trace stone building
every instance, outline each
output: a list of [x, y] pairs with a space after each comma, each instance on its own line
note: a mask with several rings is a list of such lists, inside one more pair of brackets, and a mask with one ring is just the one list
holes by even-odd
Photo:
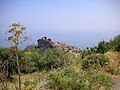
[[49, 38], [45, 37], [42, 38], [37, 40], [38, 44], [38, 48], [39, 48], [44, 51], [45, 50], [49, 49], [50, 48], [57, 47], [55, 48], [60, 48], [68, 52], [74, 53], [75, 54], [79, 54], [81, 50], [80, 49], [80, 48], [70, 45], [67, 44], [63, 42], [59, 42], [53, 41]]
[[43, 51], [49, 49], [49, 48], [53, 48], [53, 41], [52, 43], [51, 39], [47, 39], [47, 37], [43, 37], [45, 38], [39, 39], [37, 40], [38, 44], [38, 48], [39, 48]]

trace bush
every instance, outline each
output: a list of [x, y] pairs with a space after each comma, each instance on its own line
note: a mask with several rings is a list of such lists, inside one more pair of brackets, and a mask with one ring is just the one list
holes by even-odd
[[24, 53], [24, 59], [22, 61], [21, 68], [21, 72], [24, 73], [31, 73], [35, 71], [41, 70], [45, 70], [58, 69], [56, 68], [61, 67], [71, 64], [71, 63], [74, 59], [74, 58], [73, 54], [71, 54], [62, 50], [63, 49], [53, 48], [48, 50], [47, 50], [44, 52], [42, 52], [38, 49], [34, 49], [33, 51]]
[[37, 83], [38, 82], [32, 81], [34, 82], [30, 81], [26, 80], [28, 81], [26, 81], [22, 84], [24, 84], [24, 86], [23, 90], [32, 90], [36, 87]]
[[118, 35], [115, 37], [114, 38], [113, 40], [111, 40], [112, 45], [112, 49], [119, 52], [120, 50], [120, 35]]
[[42, 55], [42, 54], [39, 49], [35, 49], [31, 52], [25, 52], [24, 55], [24, 59], [22, 60], [21, 71], [23, 73], [31, 73], [38, 70], [39, 60], [41, 59]]
[[47, 87], [47, 89], [60, 90], [97, 90], [101, 88], [104, 88], [106, 90], [111, 90], [112, 83], [112, 79], [107, 75], [98, 71], [93, 70], [87, 71], [79, 71], [79, 72], [74, 69], [70, 67], [67, 68], [66, 68], [59, 70], [55, 71], [52, 73], [50, 75], [47, 79], [46, 89]]
[[93, 54], [86, 56], [82, 61], [82, 67], [84, 70], [87, 69], [91, 68], [98, 69], [106, 67], [107, 63], [108, 65], [109, 59], [109, 58], [102, 54]]
[[66, 52], [61, 49], [55, 48], [54, 48], [47, 50], [42, 56], [40, 60], [39, 58], [39, 65], [38, 66], [39, 70], [43, 70], [43, 69], [48, 70], [55, 69], [53, 68], [57, 69], [58, 67], [62, 67], [66, 65], [67, 63], [67, 66], [70, 62], [72, 56], [73, 55]]
[[110, 50], [111, 47], [109, 42], [107, 42], [103, 40], [99, 42], [97, 47], [97, 51], [95, 52], [99, 53], [103, 53], [103, 54], [109, 50]]
[[71, 54], [62, 50], [63, 49], [53, 48], [48, 50], [47, 50], [44, 52], [42, 52], [38, 49], [34, 49], [32, 52], [28, 52], [24, 53], [24, 60], [22, 60], [21, 72], [24, 73], [31, 73], [35, 71], [41, 70], [45, 70], [58, 69], [56, 68], [61, 67], [71, 64], [71, 61], [72, 63], [74, 56], [73, 58], [73, 54]]
[[32, 54], [29, 54], [29, 52], [27, 56], [27, 51], [25, 54], [26, 56], [22, 62], [21, 68], [20, 69], [22, 73], [27, 73], [25, 74], [30, 73], [31, 73], [35, 71], [37, 71], [35, 60], [34, 62], [30, 56]]
[[[18, 73], [16, 62], [16, 60], [15, 47], [11, 47], [7, 48], [0, 48], [0, 72], [3, 73], [9, 78], [14, 74]], [[20, 68], [21, 70], [25, 69], [24, 70], [28, 68], [25, 68], [29, 66], [27, 65], [29, 65], [27, 56], [23, 50], [19, 50], [19, 56]]]
[[105, 55], [109, 57], [110, 59], [108, 65], [108, 67], [106, 69], [107, 72], [112, 74], [119, 75], [120, 75], [120, 53], [118, 52], [110, 52], [110, 51], [105, 54]]
[[5, 74], [9, 79], [13, 73], [16, 72], [16, 61], [15, 54], [13, 48], [14, 47], [9, 47], [11, 48], [0, 48], [0, 72]]

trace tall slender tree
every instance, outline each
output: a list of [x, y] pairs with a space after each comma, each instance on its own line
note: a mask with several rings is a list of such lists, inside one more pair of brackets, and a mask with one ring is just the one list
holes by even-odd
[[8, 41], [15, 47], [16, 61], [18, 73], [18, 78], [19, 86], [19, 90], [21, 90], [21, 77], [20, 66], [19, 62], [20, 62], [18, 57], [19, 53], [19, 45], [23, 43], [24, 41], [25, 43], [28, 39], [32, 39], [31, 38], [30, 36], [26, 36], [26, 31], [25, 33], [26, 27], [25, 26], [20, 24], [21, 23], [14, 23], [10, 26], [9, 27], [10, 29], [5, 33], [9, 33], [11, 35], [7, 38], [7, 42]]

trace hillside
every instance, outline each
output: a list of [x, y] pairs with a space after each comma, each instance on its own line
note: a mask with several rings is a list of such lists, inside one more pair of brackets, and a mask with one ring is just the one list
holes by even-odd
[[120, 53], [119, 52], [115, 52], [109, 51], [104, 54], [110, 58], [109, 64], [108, 64], [111, 70], [109, 71], [113, 74], [120, 74]]
[[[116, 77], [120, 75], [120, 51], [119, 53], [120, 42], [119, 44], [120, 34], [113, 39], [108, 42], [104, 41], [100, 41], [97, 46], [88, 48], [84, 49], [86, 50], [81, 50], [78, 48], [74, 46], [66, 44], [62, 42], [56, 42], [50, 39], [44, 38], [38, 40], [38, 45], [28, 45], [25, 50], [19, 50], [19, 59], [21, 75], [21, 82], [22, 90], [110, 90], [119, 88], [119, 77]], [[3, 90], [14, 90], [18, 89], [18, 78], [17, 73], [18, 75], [16, 64], [16, 60], [15, 49], [14, 47], [2, 48], [1, 46], [0, 51], [0, 89]], [[76, 57], [76, 54], [80, 54], [78, 55]]]
[[[111, 69], [112, 74], [120, 74], [120, 53], [116, 52], [112, 52], [110, 51], [104, 54], [110, 58], [109, 66]], [[111, 76], [113, 77], [113, 90], [119, 90], [120, 88], [120, 75], [115, 75]]]

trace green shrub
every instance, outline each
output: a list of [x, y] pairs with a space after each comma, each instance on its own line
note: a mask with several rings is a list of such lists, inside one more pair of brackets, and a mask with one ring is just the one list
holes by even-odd
[[[10, 48], [0, 48], [0, 72], [5, 74], [9, 79], [13, 73], [16, 73], [16, 60], [15, 56], [14, 49], [13, 47], [8, 47]], [[21, 58], [21, 56], [18, 57]]]
[[31, 73], [35, 71], [37, 71], [37, 69], [35, 61], [32, 61], [32, 58], [31, 60], [29, 56], [29, 59], [25, 59], [21, 66], [21, 68], [20, 68], [22, 73], [27, 73], [25, 74], [30, 73]]
[[107, 90], [111, 90], [112, 83], [112, 79], [107, 75], [98, 71], [93, 70], [87, 71], [79, 71], [79, 72], [74, 69], [70, 67], [67, 68], [66, 68], [59, 70], [55, 71], [52, 73], [50, 75], [47, 79], [46, 89], [47, 87], [47, 89], [58, 90], [97, 90], [101, 88], [102, 87], [106, 88], [104, 89]]
[[23, 90], [33, 90], [36, 86], [38, 84], [34, 81], [35, 82], [29, 81], [28, 80], [23, 83], [24, 85], [24, 86]]
[[58, 69], [56, 68], [61, 67], [71, 64], [71, 62], [72, 62], [74, 58], [73, 54], [71, 54], [62, 50], [63, 49], [53, 48], [48, 50], [47, 50], [44, 52], [42, 52], [38, 49], [34, 49], [34, 51], [28, 53], [28, 55], [25, 55], [24, 60], [22, 60], [21, 72], [24, 73], [31, 73], [35, 71], [41, 70], [45, 70]]
[[91, 68], [98, 69], [106, 67], [109, 61], [109, 58], [102, 54], [93, 54], [86, 56], [82, 61], [82, 67], [83, 69], [87, 69]]
[[112, 39], [111, 41], [112, 49], [119, 52], [120, 50], [120, 35], [116, 35], [118, 36], [114, 37], [113, 41]]
[[97, 51], [95, 52], [100, 53], [104, 53], [108, 51], [108, 49], [109, 51], [111, 47], [109, 42], [107, 42], [103, 40], [99, 42], [97, 47]]
[[24, 54], [24, 58], [21, 63], [22, 63], [21, 68], [20, 68], [22, 73], [31, 73], [35, 71], [38, 71], [39, 70], [38, 66], [39, 68], [39, 62], [43, 56], [42, 57], [43, 53], [38, 49], [35, 48], [30, 51], [32, 52], [25, 52]]
[[38, 66], [39, 70], [44, 70], [42, 69], [49, 70], [50, 70], [54, 68], [57, 69], [58, 67], [62, 67], [66, 65], [67, 63], [67, 66], [70, 62], [71, 58], [73, 55], [64, 51], [61, 49], [55, 48], [54, 48], [47, 50], [42, 56], [40, 60], [39, 58], [39, 65]]
[[76, 90], [74, 89], [75, 87], [75, 80], [76, 78], [74, 77], [77, 77], [77, 73], [73, 70], [75, 69], [67, 68], [66, 68], [59, 70], [55, 71], [49, 75], [49, 78], [48, 76], [47, 81], [46, 88], [50, 89], [61, 90]]

